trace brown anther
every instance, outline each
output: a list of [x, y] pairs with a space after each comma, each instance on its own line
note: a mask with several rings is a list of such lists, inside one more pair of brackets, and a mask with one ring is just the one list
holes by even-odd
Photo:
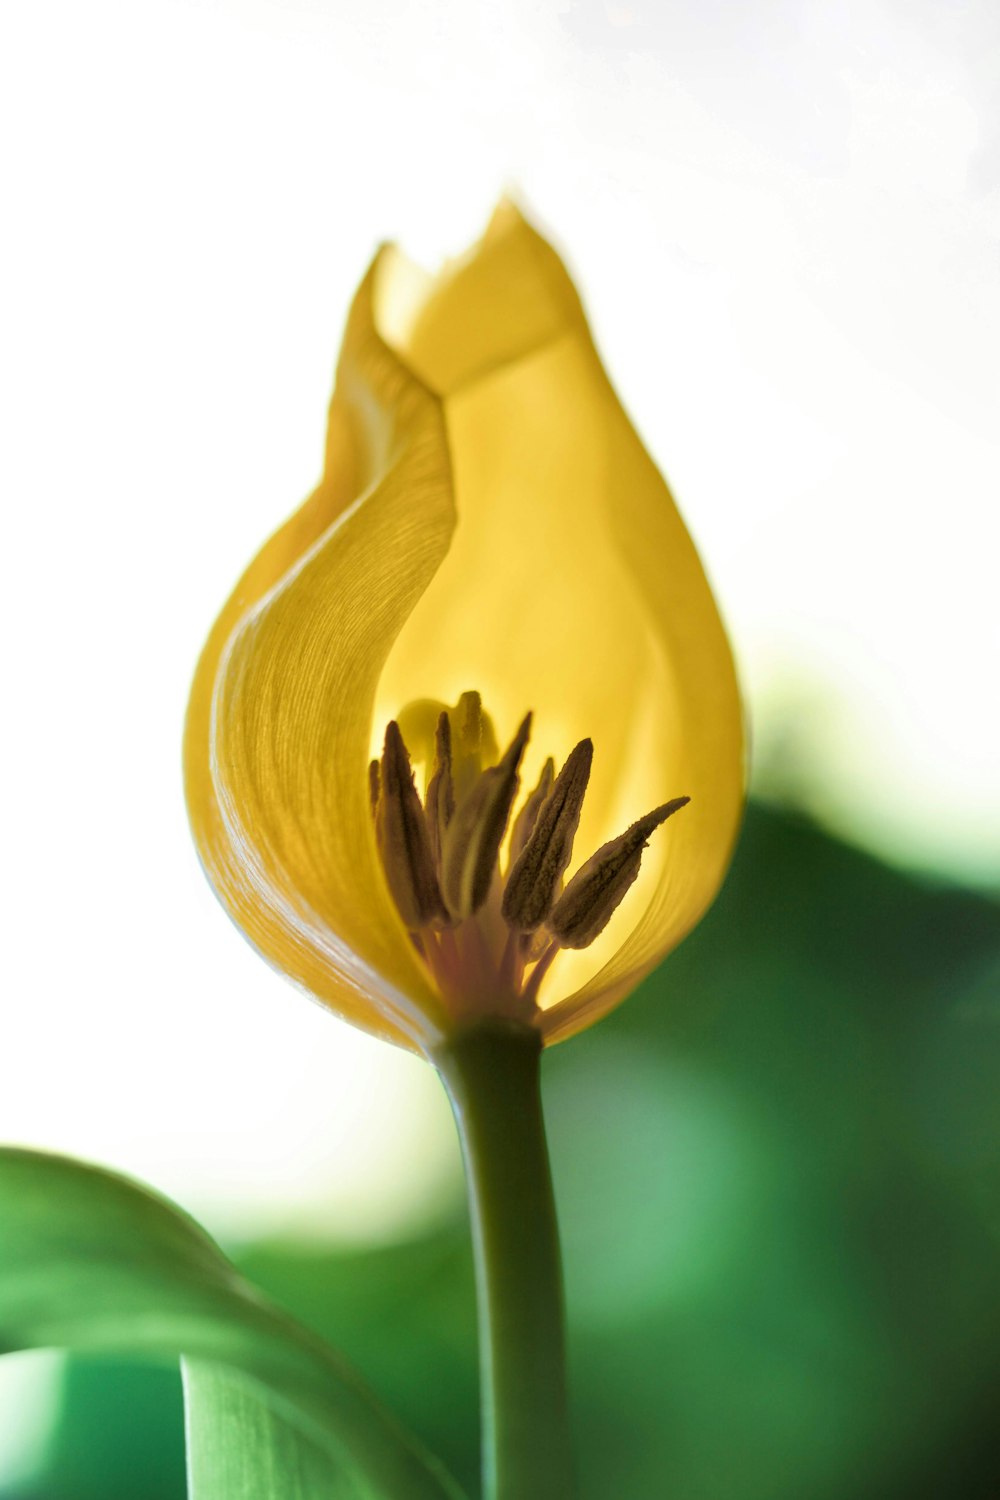
[[380, 792], [380, 764], [378, 759], [373, 759], [369, 766], [369, 793], [372, 816], [376, 816]]
[[455, 796], [452, 769], [451, 740], [451, 728], [448, 712], [441, 712], [436, 730], [434, 771], [428, 784], [425, 801], [427, 822], [432, 853], [436, 866], [440, 867], [444, 836], [455, 810]]
[[529, 713], [522, 723], [513, 741], [498, 764], [482, 772], [464, 796], [460, 796], [445, 835], [442, 853], [442, 889], [447, 907], [454, 918], [462, 920], [472, 915], [483, 905], [490, 890], [510, 812], [519, 784], [518, 769], [530, 732], [531, 717]]
[[605, 927], [639, 872], [642, 854], [651, 833], [691, 799], [685, 796], [669, 801], [636, 821], [621, 835], [602, 846], [576, 873], [556, 903], [547, 926], [562, 947], [578, 949], [587, 947]]
[[550, 756], [545, 762], [537, 784], [525, 801], [514, 822], [511, 835], [509, 854], [509, 868], [512, 868], [531, 835], [542, 805], [552, 788], [555, 774], [554, 760]]
[[404, 922], [411, 931], [416, 931], [432, 922], [447, 919], [439, 888], [424, 813], [414, 783], [410, 760], [397, 723], [391, 720], [386, 729], [380, 776], [380, 794], [376, 809], [376, 836], [389, 889]]
[[552, 909], [564, 873], [569, 863], [592, 765], [593, 743], [585, 738], [572, 751], [539, 811], [533, 831], [507, 877], [501, 912], [508, 925], [523, 932], [532, 932], [544, 922]]

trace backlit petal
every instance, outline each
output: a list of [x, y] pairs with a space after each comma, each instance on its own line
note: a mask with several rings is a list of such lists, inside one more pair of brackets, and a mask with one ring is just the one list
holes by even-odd
[[730, 648], [701, 564], [665, 483], [631, 427], [600, 365], [569, 278], [551, 247], [508, 204], [497, 217], [483, 245], [410, 302], [408, 317], [383, 330], [397, 340], [397, 353], [443, 396], [459, 523], [452, 548], [394, 645], [380, 683], [377, 718], [388, 718], [407, 699], [424, 697], [453, 702], [464, 687], [476, 685], [505, 740], [528, 707], [536, 716], [525, 776], [530, 783], [548, 753], [560, 760], [584, 736], [595, 741], [594, 768], [575, 848], [592, 851], [662, 801], [688, 794], [692, 804], [652, 841], [635, 888], [590, 950], [559, 955], [543, 990], [548, 1037], [567, 1035], [612, 1006], [692, 928], [715, 895], [729, 861], [742, 809], [744, 776], [741, 708]]
[[452, 491], [440, 404], [396, 359], [376, 334], [371, 310], [378, 263], [356, 297], [345, 336], [332, 406], [326, 471], [320, 487], [251, 564], [219, 618], [198, 666], [184, 739], [187, 792], [195, 838], [206, 869], [225, 907], [267, 959], [345, 1017], [405, 1045], [420, 1046], [436, 1033], [440, 1006], [386, 892], [375, 850], [366, 773], [375, 689], [388, 649], [447, 549], [454, 524]]

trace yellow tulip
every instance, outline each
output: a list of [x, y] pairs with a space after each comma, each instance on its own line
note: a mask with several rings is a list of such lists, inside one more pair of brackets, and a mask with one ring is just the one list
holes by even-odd
[[[510, 1015], [537, 1028], [545, 1042], [562, 1039], [604, 1014], [682, 939], [714, 899], [730, 858], [743, 803], [743, 723], [731, 652], [707, 580], [668, 490], [632, 429], [599, 363], [575, 289], [555, 252], [510, 204], [501, 205], [480, 244], [437, 277], [426, 277], [390, 246], [376, 256], [349, 314], [330, 413], [325, 470], [318, 488], [252, 562], [220, 615], [197, 667], [185, 736], [186, 787], [194, 835], [209, 878], [229, 912], [266, 959], [340, 1015], [374, 1033], [429, 1055], [472, 1015]], [[538, 903], [522, 870], [512, 948], [495, 962], [516, 965], [521, 990], [485, 983], [480, 994], [459, 993], [470, 967], [448, 968], [455, 924], [473, 907], [471, 854], [485, 814], [456, 812], [469, 826], [448, 871], [438, 861], [428, 909], [410, 913], [392, 866], [392, 848], [408, 849], [409, 752], [426, 789], [442, 756], [440, 733], [458, 735], [468, 714], [504, 748], [530, 711], [533, 719], [510, 755], [504, 827], [521, 777], [540, 807], [558, 766], [571, 759], [562, 785], [579, 859], [552, 856], [556, 897], [565, 874], [653, 809], [684, 810], [654, 835], [633, 885], [647, 824], [635, 833], [619, 905], [593, 919], [583, 876], [561, 942], [551, 941], [552, 901]], [[368, 767], [390, 725], [372, 819]], [[483, 795], [504, 800], [501, 765]]]

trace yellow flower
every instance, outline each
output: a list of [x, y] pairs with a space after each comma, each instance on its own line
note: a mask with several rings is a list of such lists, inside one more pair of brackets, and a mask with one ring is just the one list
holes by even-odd
[[[317, 489], [252, 562], [219, 617], [196, 670], [185, 737], [186, 793], [200, 857], [222, 902], [263, 956], [342, 1017], [416, 1051], [430, 1051], [472, 1014], [518, 1014], [550, 1041], [567, 1036], [606, 1012], [682, 939], [713, 900], [729, 861], [744, 798], [741, 708], [729, 646], [699, 560], [666, 487], [629, 424], [598, 361], [575, 289], [556, 254], [509, 203], [501, 205], [480, 245], [430, 279], [389, 246], [377, 254], [349, 314], [331, 407], [324, 476]], [[518, 816], [517, 787], [537, 788], [534, 815], [552, 787], [552, 773], [586, 739], [594, 752], [579, 750], [560, 785], [573, 804], [558, 826], [551, 808], [548, 891], [522, 875], [503, 912], [516, 937], [492, 955], [507, 977], [464, 996], [472, 942], [495, 929], [503, 891], [493, 847], [483, 852], [482, 830]], [[425, 792], [442, 757], [442, 732], [458, 758], [448, 774], [462, 775], [448, 871], [430, 830], [433, 875], [406, 865], [420, 794], [409, 783], [408, 751]], [[614, 866], [593, 867], [564, 908], [564, 941], [552, 941], [553, 903], [578, 864], [652, 809], [674, 811], [684, 810], [653, 836], [640, 871], [645, 823]], [[534, 719], [498, 770], [496, 744], [510, 742], [529, 710]], [[524, 824], [507, 833], [500, 862], [508, 876]], [[596, 913], [594, 892], [618, 881], [616, 905]], [[412, 880], [425, 878], [429, 907], [412, 912]], [[380, 754], [387, 723], [391, 726], [370, 802], [369, 762]], [[478, 779], [486, 812], [460, 808]]]

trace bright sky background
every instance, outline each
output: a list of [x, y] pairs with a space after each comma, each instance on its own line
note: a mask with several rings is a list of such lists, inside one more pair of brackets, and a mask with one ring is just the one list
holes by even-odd
[[451, 1124], [434, 1080], [419, 1064], [334, 1023], [266, 970], [215, 907], [189, 844], [180, 786], [179, 733], [194, 656], [237, 571], [318, 475], [331, 373], [349, 297], [379, 238], [397, 238], [429, 265], [475, 238], [500, 190], [512, 187], [567, 251], [617, 389], [677, 491], [737, 640], [763, 759], [780, 759], [829, 821], [890, 855], [996, 882], [1000, 864], [998, 642], [1000, 245], [1000, 9], [993, 0], [817, 3], [700, 0], [527, 4], [216, 0], [10, 0], [0, 23], [3, 242], [0, 248], [0, 478], [6, 514], [4, 739], [5, 1037], [0, 1136], [91, 1156], [138, 1172], [228, 1235], [281, 1225], [362, 1236], [433, 1211], [454, 1180]]

